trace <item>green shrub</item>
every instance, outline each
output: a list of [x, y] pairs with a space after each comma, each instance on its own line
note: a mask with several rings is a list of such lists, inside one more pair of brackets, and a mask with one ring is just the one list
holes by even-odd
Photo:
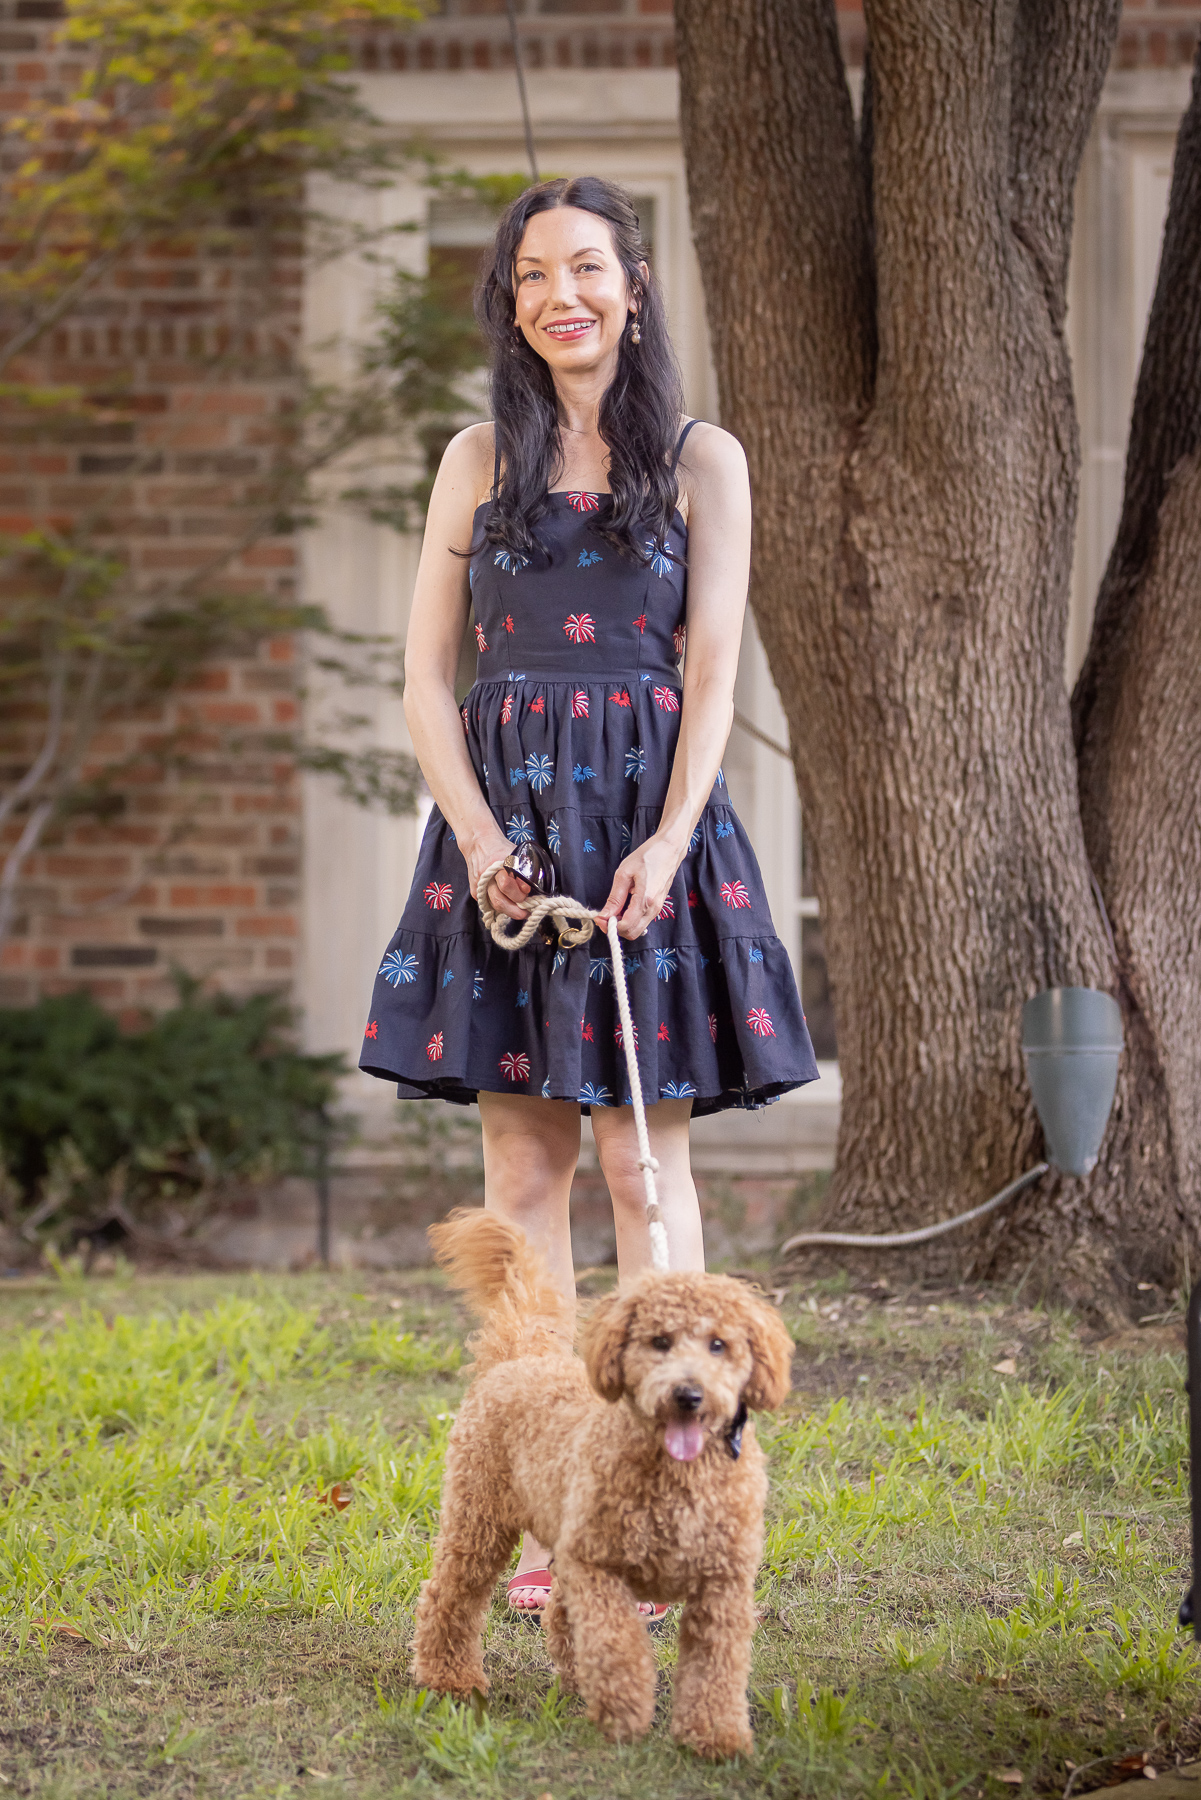
[[22, 1209], [34, 1205], [56, 1176], [64, 1187], [64, 1205], [94, 1207], [99, 1193], [117, 1187], [123, 1200], [137, 1202], [194, 1195], [232, 1177], [311, 1169], [316, 1145], [331, 1128], [330, 1108], [344, 1063], [340, 1055], [306, 1056], [289, 1043], [290, 1011], [277, 994], [238, 999], [201, 993], [199, 985], [179, 978], [180, 1003], [140, 1030], [127, 1032], [87, 994], [46, 998], [30, 1009], [0, 1010], [0, 1156]]

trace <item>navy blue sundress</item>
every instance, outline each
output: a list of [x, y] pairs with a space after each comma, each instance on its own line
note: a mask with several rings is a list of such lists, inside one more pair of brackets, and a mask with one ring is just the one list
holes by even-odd
[[[595, 908], [604, 903], [618, 862], [656, 830], [669, 782], [679, 729], [686, 606], [686, 524], [677, 512], [664, 543], [647, 540], [645, 564], [621, 555], [596, 533], [612, 501], [603, 493], [557, 492], [537, 528], [542, 548], [530, 558], [480, 543], [487, 502], [477, 510], [470, 570], [478, 676], [461, 710], [469, 754], [493, 814], [513, 845], [535, 840], [556, 860], [560, 890]], [[365, 1072], [398, 1083], [398, 1096], [472, 1103], [480, 1090], [579, 1102], [582, 1108], [628, 1104], [630, 1096], [607, 939], [599, 930], [585, 947], [555, 951], [537, 939], [516, 954], [497, 947], [484, 930], [455, 837], [436, 806], [426, 825], [409, 900], [377, 974], [360, 1065]], [[691, 1098], [695, 1116], [733, 1107], [757, 1108], [818, 1074], [788, 955], [775, 934], [757, 862], [719, 772], [667, 899], [645, 937], [629, 942], [624, 953], [641, 1081], [646, 1099]]]

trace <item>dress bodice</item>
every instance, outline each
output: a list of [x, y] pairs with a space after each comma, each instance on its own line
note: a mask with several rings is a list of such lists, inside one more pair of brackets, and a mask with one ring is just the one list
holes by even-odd
[[[638, 563], [603, 540], [598, 531], [612, 505], [611, 495], [572, 491], [548, 494], [549, 507], [536, 528], [541, 547], [527, 558], [484, 542], [471, 556], [469, 570], [478, 653], [477, 680], [487, 681], [540, 673], [585, 680], [619, 674], [639, 678], [660, 675], [677, 681], [685, 631], [687, 527], [677, 511], [662, 546], [647, 536], [647, 562]], [[487, 501], [475, 513], [476, 537], [490, 505]]]

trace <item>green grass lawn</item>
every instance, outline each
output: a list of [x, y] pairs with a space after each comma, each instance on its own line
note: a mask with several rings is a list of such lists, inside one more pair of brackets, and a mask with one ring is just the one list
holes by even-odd
[[557, 1689], [538, 1631], [493, 1606], [485, 1650], [493, 1688], [487, 1710], [415, 1693], [407, 1674], [412, 1607], [436, 1527], [442, 1448], [460, 1393], [465, 1316], [434, 1276], [141, 1277], [0, 1290], [0, 1791], [44, 1795], [425, 1795], [680, 1800], [749, 1795], [830, 1797], [1061, 1794], [1076, 1764], [1078, 1793], [1107, 1781], [1123, 1755], [1169, 1766], [1200, 1741], [1196, 1652], [1173, 1624], [1187, 1563], [1186, 1407], [1178, 1323], [1090, 1345], [1070, 1321], [992, 1291], [884, 1296], [823, 1286], [789, 1293], [783, 1311], [798, 1343], [794, 1393], [763, 1427], [774, 1473], [753, 1681], [758, 1748], [755, 1759], [715, 1770], [674, 1749], [667, 1731], [675, 1632], [660, 1636], [661, 1705], [652, 1736], [636, 1748], [612, 1749]]

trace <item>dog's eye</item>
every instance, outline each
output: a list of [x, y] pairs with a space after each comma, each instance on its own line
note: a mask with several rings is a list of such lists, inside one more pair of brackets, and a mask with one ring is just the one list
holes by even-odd
[[714, 1337], [711, 1341], [709, 1348], [712, 1354], [721, 1354], [726, 1348], [725, 1342], [719, 1338]]
[[658, 1351], [664, 1352], [670, 1349], [672, 1340], [668, 1335], [658, 1335], [651, 1339], [651, 1347]]

